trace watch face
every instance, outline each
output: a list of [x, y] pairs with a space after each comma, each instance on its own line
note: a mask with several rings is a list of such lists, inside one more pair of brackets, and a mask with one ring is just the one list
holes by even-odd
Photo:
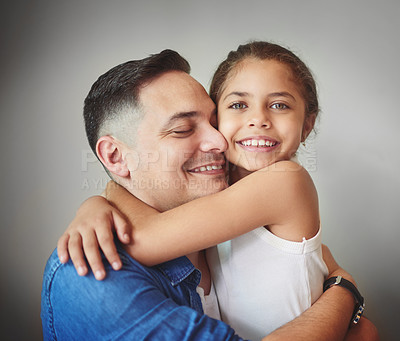
[[365, 307], [364, 305], [358, 307], [360, 308], [355, 312], [352, 322], [355, 324], [357, 324], [359, 321], [364, 311]]

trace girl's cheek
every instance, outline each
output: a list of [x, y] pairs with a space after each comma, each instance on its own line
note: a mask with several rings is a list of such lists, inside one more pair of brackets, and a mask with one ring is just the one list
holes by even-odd
[[227, 121], [222, 118], [218, 120], [218, 129], [223, 135], [228, 131], [228, 127], [229, 125]]
[[220, 119], [219, 117], [218, 126], [220, 131], [222, 134], [222, 130], [226, 131], [226, 132], [235, 130], [238, 126], [238, 124], [237, 120], [233, 117], [228, 117], [230, 116], [221, 115]]

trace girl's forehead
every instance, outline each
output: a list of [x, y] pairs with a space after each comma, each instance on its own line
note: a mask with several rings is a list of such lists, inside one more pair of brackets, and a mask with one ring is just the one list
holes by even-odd
[[237, 64], [231, 71], [226, 80], [224, 88], [224, 91], [233, 86], [236, 87], [250, 87], [259, 85], [268, 86], [280, 86], [294, 88], [298, 89], [298, 85], [293, 76], [291, 68], [286, 64], [276, 60], [266, 59], [246, 58], [246, 59]]
[[275, 73], [279, 72], [283, 75], [292, 76], [292, 71], [290, 67], [285, 63], [278, 61], [274, 59], [264, 59], [250, 58], [246, 58], [240, 62], [233, 68], [232, 73], [233, 78], [236, 75], [249, 72], [249, 73], [254, 72]]

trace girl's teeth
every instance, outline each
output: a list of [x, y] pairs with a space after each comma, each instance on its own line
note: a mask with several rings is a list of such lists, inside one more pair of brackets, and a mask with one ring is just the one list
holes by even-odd
[[242, 145], [247, 146], [252, 146], [265, 147], [263, 146], [269, 147], [273, 146], [277, 143], [275, 142], [274, 142], [266, 140], [257, 140], [251, 139], [253, 140], [246, 140], [241, 142]]

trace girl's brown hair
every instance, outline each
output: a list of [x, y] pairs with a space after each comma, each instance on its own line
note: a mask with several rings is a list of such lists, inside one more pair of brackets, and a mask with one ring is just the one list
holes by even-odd
[[293, 53], [287, 49], [279, 45], [267, 42], [259, 41], [255, 41], [244, 45], [240, 45], [236, 51], [231, 51], [228, 56], [218, 67], [213, 77], [210, 88], [210, 96], [215, 103], [217, 103], [225, 87], [226, 81], [232, 74], [237, 66], [244, 60], [248, 58], [253, 58], [263, 60], [274, 60], [285, 64], [291, 69], [293, 77], [299, 85], [301, 93], [305, 102], [305, 116], [318, 115], [319, 111], [318, 99], [315, 81], [308, 67]]

